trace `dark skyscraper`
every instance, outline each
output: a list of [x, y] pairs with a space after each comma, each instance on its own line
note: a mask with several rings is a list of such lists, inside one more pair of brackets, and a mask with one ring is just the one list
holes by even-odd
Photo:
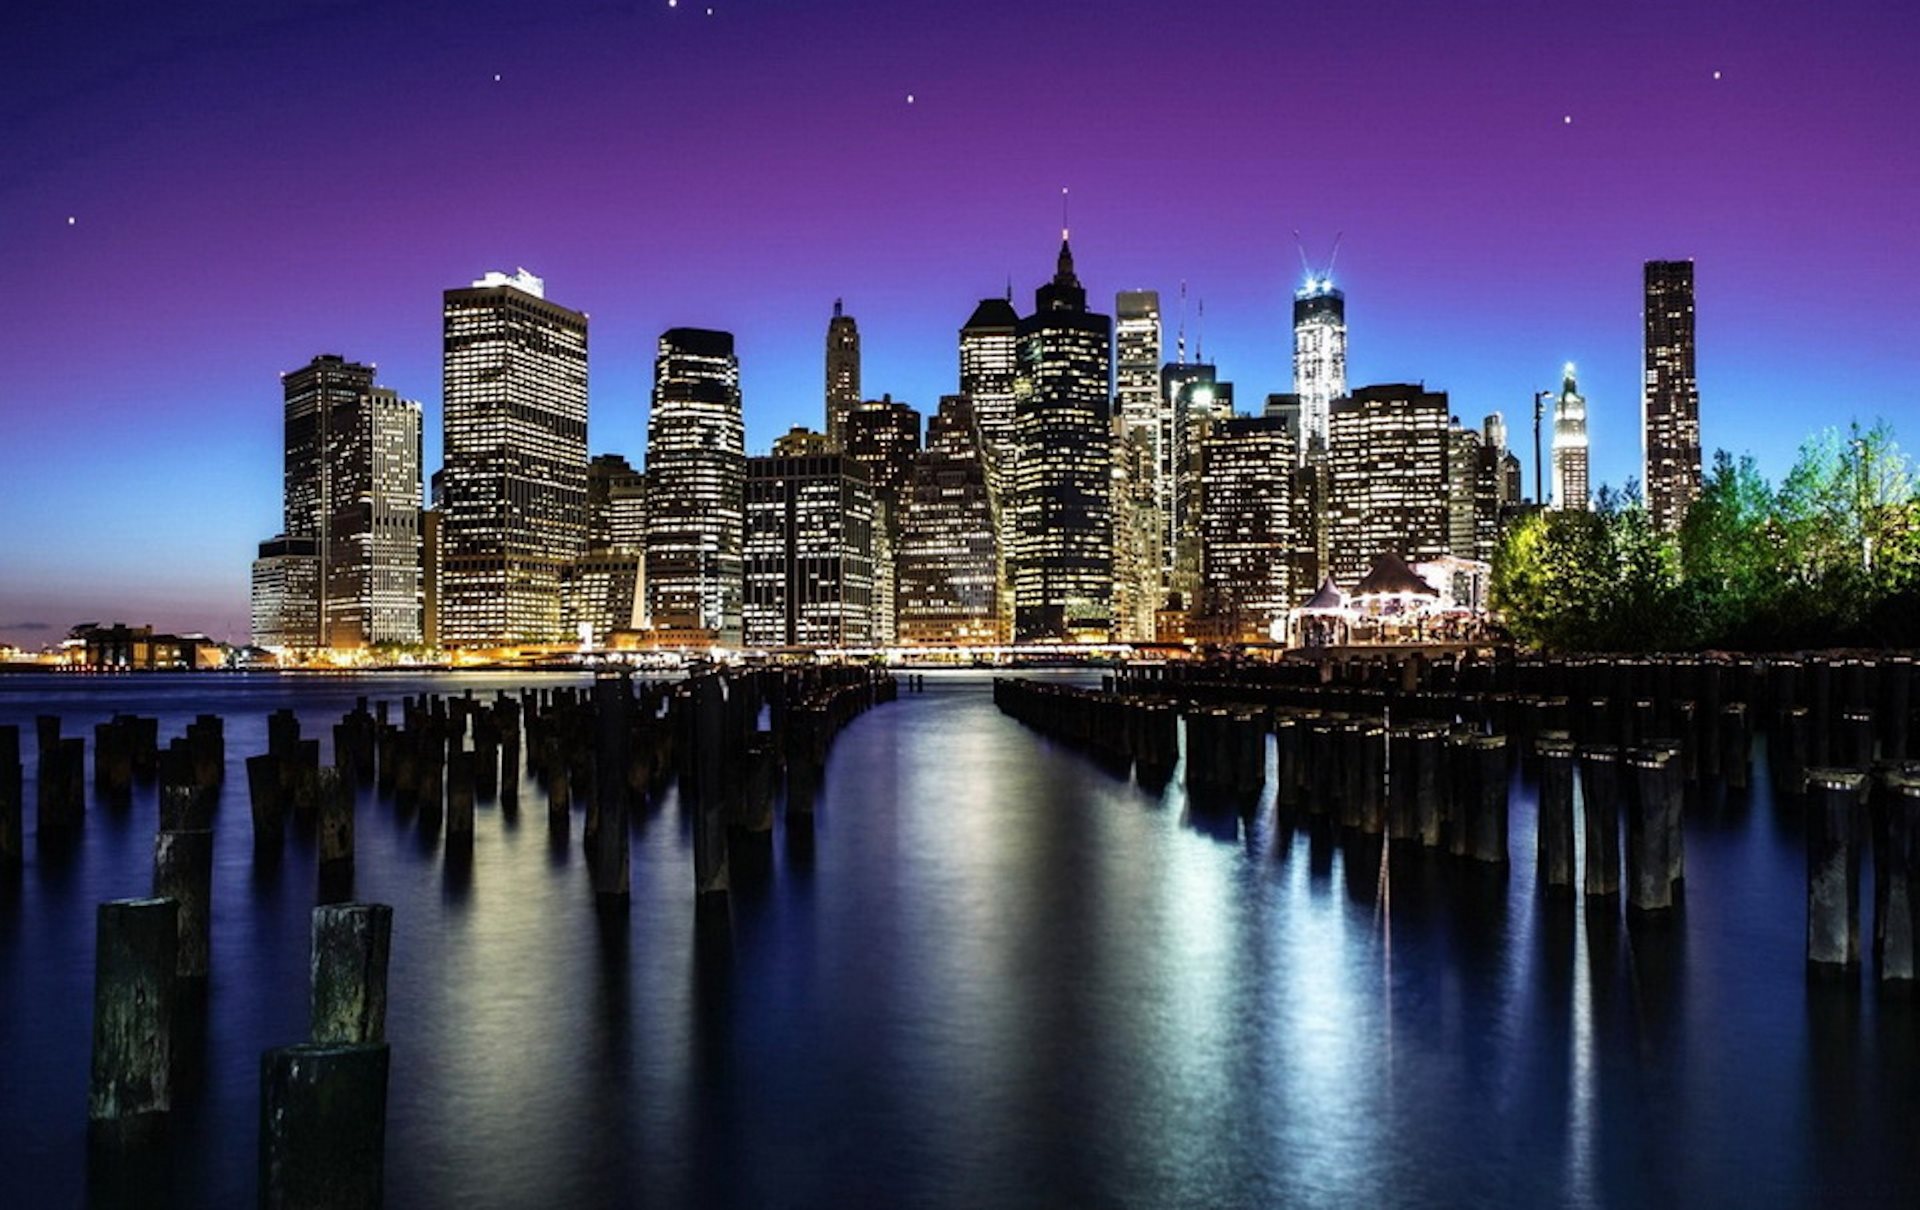
[[1112, 468], [1109, 424], [1111, 318], [1086, 310], [1086, 294], [1075, 273], [1071, 249], [1063, 234], [1055, 276], [1036, 291], [1036, 312], [1019, 323], [1012, 547], [1016, 641], [1031, 642], [1103, 639], [1110, 633], [1112, 581], [1110, 495]]
[[546, 300], [542, 280], [522, 270], [513, 274], [489, 273], [469, 288], [448, 290], [444, 297], [443, 397], [446, 512], [441, 533], [438, 636], [445, 646], [490, 646], [515, 643], [549, 644], [567, 642], [562, 596], [567, 567], [585, 551], [587, 454], [587, 316]]
[[843, 442], [845, 417], [860, 406], [862, 392], [860, 338], [855, 319], [845, 314], [841, 300], [836, 300], [827, 331], [825, 361], [825, 408], [826, 432], [829, 439], [836, 447]]
[[872, 530], [872, 640], [877, 643], [889, 643], [895, 640], [897, 548], [903, 517], [903, 503], [920, 447], [921, 416], [915, 408], [886, 396], [877, 401], [867, 401], [845, 417], [841, 449], [862, 468], [871, 485], [874, 519]]
[[937, 413], [928, 420], [926, 448], [916, 457], [898, 549], [897, 638], [906, 644], [994, 644], [1004, 641], [1005, 630], [1000, 612], [998, 533], [983, 451], [971, 401], [965, 394], [942, 397]]
[[1662, 530], [1677, 530], [1701, 488], [1701, 451], [1695, 334], [1694, 266], [1688, 261], [1649, 261], [1644, 266], [1643, 445], [1645, 498], [1654, 524]]
[[872, 496], [863, 469], [844, 453], [759, 457], [747, 460], [744, 642], [751, 647], [780, 648], [863, 647], [873, 641], [870, 622]]
[[648, 503], [645, 578], [649, 623], [657, 629], [701, 634], [727, 646], [741, 641], [745, 455], [739, 369], [731, 333], [679, 327], [665, 332], [659, 339], [647, 449]]

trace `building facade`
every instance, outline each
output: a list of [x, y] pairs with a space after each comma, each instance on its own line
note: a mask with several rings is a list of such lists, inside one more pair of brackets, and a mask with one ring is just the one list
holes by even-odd
[[1347, 395], [1347, 333], [1343, 292], [1333, 286], [1328, 276], [1313, 277], [1295, 293], [1293, 308], [1293, 394], [1298, 396], [1301, 415], [1301, 454], [1317, 446], [1329, 444], [1332, 402]]
[[913, 645], [992, 645], [1004, 643], [1008, 632], [1000, 588], [999, 526], [994, 498], [989, 488], [987, 464], [971, 398], [963, 394], [944, 397], [928, 422], [926, 447], [916, 458], [904, 508], [899, 546], [896, 602], [898, 642]]
[[1450, 413], [1447, 395], [1405, 383], [1364, 387], [1335, 402], [1330, 415], [1328, 451], [1330, 572], [1337, 582], [1352, 585], [1368, 572], [1377, 556], [1390, 552], [1410, 562], [1442, 557], [1450, 553], [1451, 534], [1448, 490]]
[[1068, 242], [1063, 238], [1054, 277], [1036, 291], [1036, 312], [1019, 323], [1011, 563], [1015, 602], [1015, 639], [1020, 642], [1060, 642], [1107, 638], [1111, 628], [1112, 569], [1110, 399], [1111, 318], [1088, 311]]
[[845, 417], [859, 407], [862, 398], [860, 337], [854, 318], [844, 313], [842, 301], [836, 298], [827, 330], [825, 364], [825, 417], [827, 438], [837, 447], [843, 442]]
[[646, 462], [649, 489], [644, 575], [647, 624], [678, 633], [703, 634], [720, 645], [738, 645], [742, 638], [745, 458], [739, 368], [730, 332], [675, 327], [658, 340]]
[[872, 490], [874, 512], [872, 554], [872, 638], [877, 643], [892, 643], [896, 639], [898, 550], [906, 495], [921, 442], [921, 413], [904, 402], [893, 401], [889, 395], [866, 403], [847, 417], [843, 448], [850, 458], [862, 467]]
[[1017, 347], [1019, 319], [1008, 297], [982, 299], [959, 332], [959, 392], [971, 398], [984, 453], [991, 466], [1010, 476], [1014, 446], [1016, 382], [1019, 375]]
[[1115, 341], [1115, 417], [1124, 436], [1141, 434], [1150, 451], [1157, 455], [1160, 438], [1161, 395], [1159, 377], [1162, 355], [1162, 324], [1159, 294], [1152, 290], [1120, 291], [1116, 296], [1114, 337]]
[[444, 647], [567, 643], [562, 588], [568, 567], [586, 548], [587, 416], [587, 316], [546, 299], [544, 281], [522, 270], [514, 274], [488, 273], [468, 288], [447, 290], [443, 302], [444, 514], [441, 533], [438, 634]]
[[1113, 638], [1120, 642], [1142, 643], [1155, 641], [1157, 612], [1165, 601], [1161, 514], [1158, 499], [1158, 462], [1153, 431], [1127, 425], [1118, 415], [1114, 421], [1111, 495], [1113, 524]]
[[1555, 406], [1552, 445], [1552, 508], [1586, 510], [1590, 504], [1588, 435], [1586, 400], [1578, 393], [1574, 366], [1570, 362], [1564, 368], [1563, 385]]
[[746, 476], [746, 563], [743, 620], [746, 645], [761, 648], [862, 648], [872, 643], [871, 610], [872, 495], [862, 466], [842, 453], [748, 458]]
[[1162, 474], [1162, 554], [1167, 592], [1180, 598], [1184, 608], [1192, 610], [1199, 592], [1202, 572], [1200, 515], [1205, 444], [1212, 425], [1234, 415], [1234, 385], [1218, 379], [1216, 366], [1202, 362], [1178, 362], [1165, 365], [1161, 373], [1164, 427]]
[[1294, 602], [1293, 564], [1297, 541], [1294, 526], [1293, 484], [1297, 461], [1293, 435], [1284, 416], [1230, 417], [1213, 424], [1204, 444], [1200, 522], [1203, 557], [1201, 612], [1215, 623], [1209, 630], [1235, 642], [1268, 642], [1276, 620], [1283, 623]]
[[1695, 333], [1694, 265], [1689, 261], [1649, 261], [1644, 265], [1643, 459], [1646, 502], [1654, 524], [1665, 531], [1677, 530], [1700, 491], [1702, 471]]
[[280, 535], [259, 545], [258, 554], [251, 567], [250, 628], [252, 645], [277, 650], [306, 651], [321, 646], [320, 598], [321, 566], [316, 538]]

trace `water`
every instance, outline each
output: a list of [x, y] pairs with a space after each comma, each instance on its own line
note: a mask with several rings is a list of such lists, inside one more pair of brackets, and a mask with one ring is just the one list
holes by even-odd
[[[361, 801], [355, 895], [396, 906], [389, 1007], [388, 1204], [405, 1207], [632, 1204], [747, 1206], [1783, 1205], [1913, 1203], [1920, 1188], [1920, 1019], [1870, 989], [1808, 989], [1803, 977], [1804, 871], [1798, 819], [1766, 794], [1695, 810], [1688, 822], [1686, 905], [1666, 928], [1631, 927], [1535, 896], [1531, 787], [1514, 796], [1511, 872], [1502, 876], [1414, 853], [1395, 856], [1383, 884], [1377, 847], [1279, 827], [1268, 800], [1251, 817], [1123, 780], [998, 714], [983, 675], [931, 673], [926, 690], [857, 718], [833, 749], [810, 861], [777, 838], [772, 874], [737, 891], [720, 923], [695, 921], [689, 822], [673, 794], [635, 823], [632, 909], [613, 922], [596, 914], [578, 841], [555, 846], [532, 788], [517, 818], [483, 804], [470, 869], [451, 868], [390, 806]], [[0, 880], [0, 1151], [10, 1205], [84, 1204], [94, 904], [147, 892], [156, 804], [149, 788], [126, 810], [90, 802], [83, 841], [64, 857], [39, 849], [32, 834], [32, 714], [52, 709], [75, 735], [118, 710], [161, 715], [163, 741], [201, 711], [225, 716], [230, 767], [216, 829], [213, 965], [199, 1083], [177, 1098], [167, 1170], [147, 1189], [149, 1205], [245, 1205], [254, 1200], [259, 1053], [304, 1036], [308, 919], [316, 884], [312, 843], [292, 830], [278, 870], [255, 868], [241, 759], [265, 749], [265, 715], [293, 705], [312, 736], [364, 695], [494, 690], [523, 680], [481, 676], [301, 680], [260, 677], [0, 678], [0, 722], [23, 722], [29, 807], [25, 874]]]

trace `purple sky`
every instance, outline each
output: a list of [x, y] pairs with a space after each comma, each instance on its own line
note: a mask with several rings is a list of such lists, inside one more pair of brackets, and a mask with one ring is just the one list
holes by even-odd
[[1652, 256], [1696, 259], [1704, 443], [1754, 454], [1776, 476], [1810, 429], [1882, 416], [1919, 444], [1920, 318], [1920, 5], [1889, 3], [1326, 3], [738, 0], [542, 5], [461, 2], [425, 6], [335, 3], [11, 6], [0, 27], [9, 62], [0, 97], [0, 261], [11, 280], [0, 319], [0, 638], [38, 645], [81, 620], [124, 620], [245, 638], [248, 560], [280, 520], [280, 373], [324, 350], [379, 364], [382, 382], [427, 404], [427, 468], [439, 465], [439, 291], [520, 264], [546, 277], [551, 299], [591, 312], [591, 448], [642, 458], [653, 339], [669, 325], [723, 326], [738, 336], [750, 450], [796, 423], [820, 424], [823, 329], [836, 296], [861, 323], [867, 387], [928, 409], [955, 381], [954, 333], [977, 299], [1012, 284], [1022, 307], [1052, 267], [1062, 185], [1070, 186], [1077, 266], [1104, 310], [1118, 288], [1160, 288], [1171, 316], [1180, 280], [1206, 305], [1205, 349], [1250, 407], [1290, 382], [1289, 297], [1299, 275], [1295, 228], [1319, 251], [1344, 231], [1336, 276], [1348, 294], [1352, 382], [1425, 380], [1469, 420], [1503, 409], [1523, 446], [1530, 395], [1574, 359], [1590, 404], [1595, 479], [1617, 483], [1638, 471], [1639, 263]]

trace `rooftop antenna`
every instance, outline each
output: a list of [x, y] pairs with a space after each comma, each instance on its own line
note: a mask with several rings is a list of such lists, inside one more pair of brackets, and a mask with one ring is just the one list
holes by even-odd
[[1006, 301], [1011, 303], [1013, 296], [1013, 290], [1010, 271], [1007, 276], [1007, 280], [1005, 294]]
[[1184, 279], [1180, 283], [1179, 298], [1180, 302], [1177, 344], [1177, 364], [1185, 365], [1185, 358], [1186, 338], [1185, 334], [1187, 286]]
[[1062, 185], [1061, 192], [1062, 218], [1062, 239], [1065, 243], [1069, 239], [1068, 202], [1069, 188]]
[[1205, 364], [1203, 349], [1204, 335], [1204, 298], [1197, 299], [1197, 308], [1195, 354], [1197, 364]]
[[843, 315], [843, 300], [837, 297], [833, 306], [833, 312], [834, 318], [841, 318]]

